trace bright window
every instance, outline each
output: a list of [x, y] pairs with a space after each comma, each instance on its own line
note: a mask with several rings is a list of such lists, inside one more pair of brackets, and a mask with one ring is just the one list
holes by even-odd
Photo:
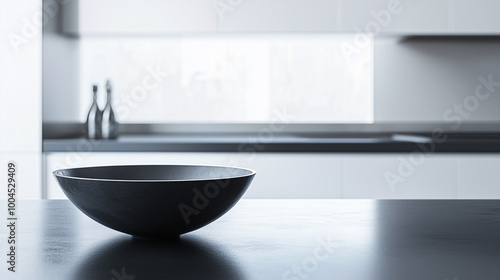
[[145, 37], [81, 37], [81, 115], [83, 121], [90, 103], [91, 85], [98, 82], [100, 89], [100, 104], [104, 103], [104, 86], [106, 78], [110, 78], [114, 87], [114, 107], [119, 121], [123, 123], [265, 123], [270, 121], [277, 112], [286, 112], [292, 123], [373, 123], [373, 47], [371, 42], [347, 56], [342, 46], [355, 46], [353, 34], [260, 34], [234, 35], [229, 36]]

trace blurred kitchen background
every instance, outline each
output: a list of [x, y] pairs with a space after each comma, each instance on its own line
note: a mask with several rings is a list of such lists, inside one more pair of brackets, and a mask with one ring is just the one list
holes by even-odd
[[[18, 164], [19, 198], [65, 198], [51, 174], [54, 169], [89, 165], [161, 163], [234, 165], [256, 169], [257, 175], [245, 198], [356, 198], [437, 199], [500, 198], [500, 78], [500, 2], [492, 0], [372, 0], [119, 0], [27, 0], [0, 2], [0, 27], [3, 38], [0, 44], [0, 157], [3, 164], [13, 159]], [[92, 84], [99, 84], [99, 107], [105, 105], [105, 81], [111, 79], [113, 87], [113, 106], [121, 129], [118, 140], [87, 141], [84, 137], [84, 124], [92, 99]]]

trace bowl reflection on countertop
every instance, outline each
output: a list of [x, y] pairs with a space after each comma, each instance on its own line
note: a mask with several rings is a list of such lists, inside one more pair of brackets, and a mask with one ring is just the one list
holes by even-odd
[[231, 258], [219, 250], [217, 246], [205, 240], [190, 236], [183, 237], [175, 242], [157, 242], [123, 236], [99, 245], [85, 257], [81, 264], [77, 267], [73, 275], [72, 280], [96, 280], [125, 279], [129, 280], [136, 279], [216, 279], [220, 280], [229, 279], [245, 279], [242, 273]]

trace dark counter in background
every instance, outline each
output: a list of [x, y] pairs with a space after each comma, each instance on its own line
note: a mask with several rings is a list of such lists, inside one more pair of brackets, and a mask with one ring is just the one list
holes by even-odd
[[300, 152], [311, 152], [315, 153], [326, 152], [330, 153], [380, 152], [388, 153], [395, 152], [411, 152], [416, 151], [446, 153], [500, 153], [500, 134], [449, 134], [437, 141], [433, 140], [430, 136], [411, 134], [380, 134], [368, 135], [360, 137], [346, 134], [334, 136], [316, 135], [243, 134], [197, 134], [177, 133], [175, 134], [135, 134], [121, 135], [117, 140], [88, 140], [84, 138], [73, 138], [47, 139], [43, 140], [43, 152], [70, 152], [75, 151], [84, 152], [88, 151], [99, 152]]

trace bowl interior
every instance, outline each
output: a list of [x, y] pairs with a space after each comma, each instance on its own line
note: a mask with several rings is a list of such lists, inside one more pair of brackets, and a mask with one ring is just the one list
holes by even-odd
[[110, 166], [88, 167], [59, 170], [55, 171], [53, 175], [60, 176], [93, 180], [145, 181], [186, 181], [207, 180], [233, 178], [251, 175], [254, 171], [247, 169], [229, 167], [215, 166], [179, 165], [128, 165], [124, 166]]

